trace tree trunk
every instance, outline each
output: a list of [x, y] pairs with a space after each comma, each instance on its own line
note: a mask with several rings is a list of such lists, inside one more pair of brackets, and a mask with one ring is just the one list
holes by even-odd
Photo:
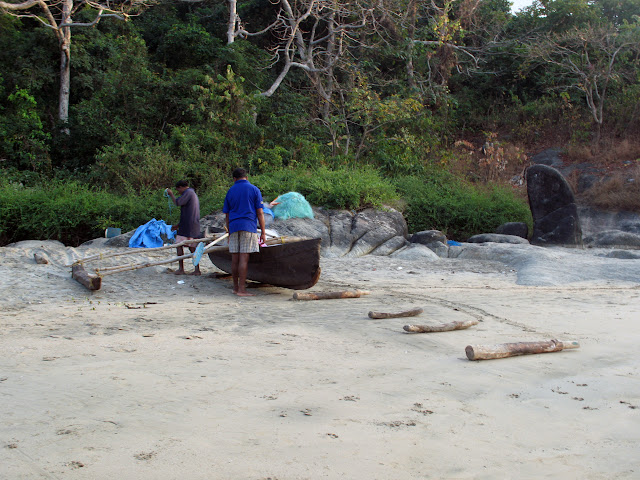
[[[58, 38], [61, 57], [60, 72], [59, 108], [58, 119], [63, 123], [67, 123], [69, 114], [70, 88], [70, 77], [71, 41], [71, 32], [70, 27], [61, 27], [58, 31]], [[64, 0], [62, 7], [62, 16], [60, 25], [63, 25], [72, 23], [71, 12], [73, 5], [73, 0]]]
[[229, 15], [227, 33], [227, 45], [234, 43], [235, 37], [235, 33], [237, 21], [237, 0], [228, 0], [229, 8]]
[[408, 12], [408, 51], [406, 64], [406, 68], [409, 86], [413, 89], [418, 88], [415, 80], [415, 75], [413, 62], [414, 48], [415, 28], [417, 13], [416, 2], [415, 0], [411, 0], [407, 8]]

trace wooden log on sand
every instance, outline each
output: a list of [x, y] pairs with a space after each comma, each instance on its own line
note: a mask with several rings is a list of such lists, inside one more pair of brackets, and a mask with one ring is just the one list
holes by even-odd
[[376, 319], [398, 318], [403, 317], [411, 317], [419, 315], [423, 312], [423, 308], [417, 308], [409, 310], [393, 313], [378, 312], [370, 311], [368, 314], [369, 318]]
[[490, 345], [470, 345], [465, 348], [466, 357], [470, 360], [481, 360], [502, 358], [530, 354], [548, 353], [561, 351], [565, 349], [575, 349], [580, 347], [578, 341], [560, 341], [551, 339], [547, 341], [525, 342], [510, 343]]
[[101, 280], [102, 280], [100, 276], [88, 273], [84, 268], [82, 264], [72, 265], [72, 278], [90, 290], [99, 290], [101, 287]]
[[427, 333], [451, 331], [465, 329], [477, 324], [479, 320], [471, 319], [464, 321], [455, 321], [453, 322], [435, 325], [406, 325], [402, 328], [406, 331], [412, 333]]
[[363, 295], [367, 295], [371, 292], [360, 290], [353, 291], [347, 291], [327, 292], [307, 293], [297, 292], [293, 294], [293, 300], [317, 300], [330, 299], [353, 298], [358, 298]]

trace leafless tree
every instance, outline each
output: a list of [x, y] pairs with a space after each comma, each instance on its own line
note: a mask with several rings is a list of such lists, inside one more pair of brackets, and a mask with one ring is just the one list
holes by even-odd
[[577, 89], [582, 92], [595, 125], [594, 145], [599, 144], [608, 90], [613, 81], [621, 79], [624, 74], [625, 65], [630, 65], [623, 60], [624, 55], [630, 52], [640, 50], [640, 23], [621, 29], [613, 25], [603, 26], [588, 26], [574, 29], [558, 35], [549, 34], [532, 44], [529, 53], [531, 61], [541, 61], [545, 64], [554, 68], [556, 84], [552, 88], [565, 89]]
[[[71, 34], [72, 28], [81, 27], [90, 27], [96, 25], [104, 18], [110, 17], [125, 21], [141, 8], [151, 3], [154, 0], [135, 0], [123, 1], [101, 0], [29, 0], [18, 2], [0, 0], [0, 12], [22, 18], [30, 18], [51, 29], [57, 37], [61, 59], [60, 64], [60, 79], [58, 119], [65, 124], [68, 120], [69, 110], [71, 66]], [[90, 8], [93, 18], [88, 22], [75, 22], [72, 17], [81, 9]]]

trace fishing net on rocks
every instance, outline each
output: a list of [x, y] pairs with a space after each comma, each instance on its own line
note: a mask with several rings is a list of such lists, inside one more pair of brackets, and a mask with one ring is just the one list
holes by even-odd
[[278, 197], [273, 201], [278, 203], [272, 207], [275, 219], [285, 220], [291, 218], [314, 218], [313, 212], [310, 204], [300, 193], [294, 192], [288, 192]]

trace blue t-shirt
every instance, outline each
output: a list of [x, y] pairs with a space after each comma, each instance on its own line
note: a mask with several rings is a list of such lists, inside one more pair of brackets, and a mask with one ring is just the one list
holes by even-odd
[[263, 209], [262, 196], [260, 190], [245, 179], [241, 179], [235, 181], [233, 186], [228, 191], [224, 201], [223, 212], [229, 215], [229, 233], [240, 231], [257, 232], [256, 221], [257, 223], [257, 209]]

